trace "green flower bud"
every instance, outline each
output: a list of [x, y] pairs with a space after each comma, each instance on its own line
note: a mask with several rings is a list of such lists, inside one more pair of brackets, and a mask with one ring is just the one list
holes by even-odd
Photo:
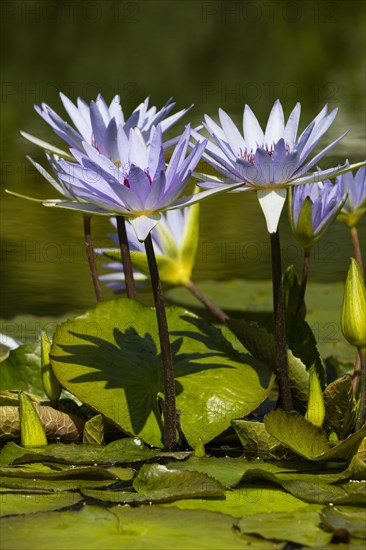
[[41, 333], [41, 368], [42, 382], [44, 390], [48, 398], [50, 399], [52, 406], [56, 406], [62, 390], [62, 386], [61, 385], [55, 376], [49, 358], [51, 343], [46, 333], [43, 330]]
[[360, 349], [366, 347], [366, 291], [360, 267], [357, 261], [352, 257], [346, 280], [344, 294], [341, 318], [341, 327], [343, 335], [350, 344]]
[[306, 419], [313, 424], [320, 427], [322, 426], [325, 418], [325, 407], [322, 389], [317, 372], [315, 367], [310, 367], [309, 372], [309, 387], [308, 406], [306, 415]]
[[45, 432], [38, 413], [32, 400], [23, 392], [19, 392], [20, 427], [21, 445], [26, 448], [29, 447], [38, 447], [47, 445], [47, 440]]

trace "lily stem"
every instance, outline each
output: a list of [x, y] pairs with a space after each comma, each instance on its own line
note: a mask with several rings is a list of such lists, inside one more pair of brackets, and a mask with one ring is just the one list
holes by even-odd
[[103, 294], [100, 282], [98, 275], [94, 252], [91, 235], [91, 215], [84, 214], [83, 216], [84, 236], [86, 248], [87, 257], [88, 261], [93, 284], [95, 292], [96, 298], [98, 302], [103, 301]]
[[303, 267], [301, 283], [297, 306], [296, 313], [300, 313], [302, 308], [304, 304], [306, 289], [308, 277], [309, 267], [310, 249], [305, 249], [304, 254]]
[[364, 276], [364, 271], [362, 257], [361, 250], [358, 233], [357, 227], [351, 227], [350, 229], [355, 258], [359, 265], [363, 276]]
[[145, 246], [151, 279], [152, 288], [154, 297], [160, 344], [163, 371], [164, 391], [164, 449], [167, 451], [174, 451], [176, 447], [176, 413], [175, 390], [173, 364], [169, 338], [169, 335], [164, 302], [160, 279], [155, 255], [152, 241], [150, 233], [145, 241]]
[[281, 255], [279, 231], [270, 234], [271, 242], [272, 268], [273, 290], [274, 322], [275, 348], [276, 371], [279, 390], [279, 403], [283, 410], [288, 411], [293, 411], [293, 404], [288, 374], [288, 368], [285, 319], [285, 312], [282, 283], [282, 276]]
[[355, 427], [355, 431], [361, 429], [364, 424], [366, 420], [366, 347], [358, 349], [361, 362], [361, 387], [359, 400], [359, 404], [356, 423]]
[[221, 323], [225, 323], [229, 318], [229, 317], [220, 307], [215, 304], [190, 280], [186, 280], [184, 283], [185, 287], [208, 309], [211, 313], [219, 319]]
[[127, 297], [131, 299], [136, 299], [136, 291], [131, 259], [126, 229], [126, 224], [124, 216], [116, 216], [118, 237], [120, 245], [121, 257], [125, 280]]

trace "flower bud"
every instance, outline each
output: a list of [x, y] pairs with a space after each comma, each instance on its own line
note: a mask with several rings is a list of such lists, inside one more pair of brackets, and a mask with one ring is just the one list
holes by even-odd
[[314, 366], [309, 369], [309, 387], [308, 406], [306, 415], [306, 419], [313, 424], [320, 427], [322, 426], [325, 418], [325, 408], [323, 394], [320, 383], [318, 375]]
[[32, 400], [23, 392], [19, 392], [19, 401], [20, 425], [21, 445], [26, 448], [29, 447], [38, 447], [47, 445], [47, 440], [45, 432], [38, 413]]
[[359, 349], [366, 347], [366, 291], [360, 267], [357, 261], [352, 257], [346, 280], [344, 294], [341, 318], [341, 326], [342, 332], [347, 341]]
[[51, 343], [46, 333], [43, 330], [41, 333], [41, 368], [42, 382], [44, 390], [48, 398], [50, 399], [52, 406], [56, 406], [62, 390], [62, 386], [56, 378], [49, 360], [49, 355]]

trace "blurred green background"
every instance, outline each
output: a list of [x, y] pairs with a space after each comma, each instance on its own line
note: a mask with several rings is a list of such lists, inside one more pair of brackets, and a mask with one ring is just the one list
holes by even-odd
[[[19, 135], [21, 129], [61, 146], [62, 142], [33, 110], [33, 105], [45, 101], [64, 117], [58, 92], [62, 91], [73, 100], [80, 96], [90, 102], [100, 91], [108, 102], [116, 92], [120, 94], [125, 114], [129, 114], [147, 95], [159, 108], [172, 95], [179, 109], [194, 103], [195, 107], [173, 132], [178, 133], [188, 121], [199, 124], [205, 112], [215, 117], [221, 106], [240, 124], [244, 103], [249, 103], [263, 125], [276, 98], [281, 100], [287, 117], [297, 100], [302, 103], [301, 131], [327, 102], [340, 110], [335, 122], [321, 142], [323, 146], [352, 126], [351, 131], [322, 163], [322, 168], [349, 158], [354, 163], [365, 158], [365, 10], [363, 1], [232, 0], [74, 0], [2, 0], [1, 7], [3, 60], [1, 94], [1, 187], [42, 198], [52, 197], [56, 194], [24, 158], [26, 154], [43, 163], [42, 152]], [[19, 314], [56, 315], [93, 306], [94, 298], [84, 254], [81, 217], [78, 213], [55, 212], [7, 195], [2, 190], [1, 301], [3, 318]], [[195, 273], [195, 281], [206, 279], [225, 280], [236, 278], [268, 279], [270, 275], [268, 235], [254, 194], [230, 195], [202, 203], [201, 238]], [[351, 251], [348, 230], [337, 222], [314, 249], [311, 270], [311, 279], [326, 282], [343, 281]], [[291, 236], [286, 214], [281, 221], [284, 264], [294, 263], [301, 268], [302, 251]], [[94, 245], [108, 247], [110, 226], [107, 220], [94, 219]], [[362, 245], [366, 242], [364, 224], [361, 229]]]

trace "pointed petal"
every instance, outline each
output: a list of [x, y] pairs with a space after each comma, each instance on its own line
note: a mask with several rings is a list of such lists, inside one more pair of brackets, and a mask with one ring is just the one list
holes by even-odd
[[145, 208], [149, 211], [158, 210], [161, 199], [164, 195], [166, 188], [166, 179], [164, 171], [161, 171], [159, 177], [156, 175], [151, 186], [150, 192], [145, 202]]
[[276, 233], [278, 226], [279, 221], [283, 207], [285, 203], [287, 194], [287, 189], [283, 188], [276, 190], [266, 189], [257, 191], [258, 199], [266, 220], [267, 228], [269, 233]]
[[282, 106], [279, 100], [276, 100], [271, 111], [267, 124], [265, 134], [265, 144], [270, 145], [276, 142], [283, 137], [285, 128], [284, 123], [284, 115]]
[[226, 135], [226, 139], [230, 145], [232, 150], [236, 155], [240, 155], [240, 151], [244, 151], [245, 147], [245, 143], [244, 138], [240, 133], [233, 121], [225, 111], [219, 108], [219, 115], [221, 124], [224, 131]]
[[295, 143], [297, 134], [299, 121], [301, 110], [301, 105], [298, 101], [290, 115], [285, 128], [284, 136], [285, 144], [288, 144], [290, 148], [290, 151], [292, 151]]
[[111, 212], [107, 210], [103, 210], [96, 205], [91, 204], [68, 201], [44, 200], [46, 201], [42, 201], [43, 206], [60, 208], [70, 210], [79, 211], [83, 213], [87, 212], [91, 214], [104, 215], [110, 216]]
[[21, 131], [20, 132], [20, 133], [24, 138], [38, 146], [48, 151], [52, 152], [65, 158], [73, 159], [72, 158], [72, 156], [68, 153], [44, 141], [25, 132]]
[[100, 114], [103, 119], [105, 127], [106, 126], [107, 126], [111, 118], [108, 107], [105, 101], [101, 95], [102, 94], [99, 94], [95, 102], [95, 104], [97, 107]]
[[60, 93], [60, 97], [65, 109], [69, 115], [75, 126], [80, 133], [83, 137], [85, 141], [91, 142], [92, 132], [91, 126], [87, 124], [84, 118], [79, 110], [69, 98], [62, 93]]
[[175, 114], [165, 118], [161, 121], [162, 131], [164, 132], [172, 126], [179, 120], [188, 112], [193, 108], [193, 103], [191, 106], [176, 113]]
[[71, 194], [69, 193], [68, 192], [66, 187], [64, 187], [56, 180], [38, 163], [31, 158], [31, 157], [28, 156], [26, 157], [31, 163], [46, 180], [62, 195], [69, 199], [73, 198]]
[[92, 131], [97, 147], [98, 151], [107, 156], [108, 156], [108, 153], [106, 139], [106, 125], [96, 103], [93, 100], [90, 105], [90, 112]]
[[149, 156], [148, 164], [149, 168], [149, 174], [153, 181], [156, 174], [160, 176], [161, 171], [165, 171], [165, 161], [162, 142], [162, 130], [160, 124], [155, 130], [150, 141]]
[[320, 159], [342, 139], [351, 130], [348, 130], [345, 132], [339, 137], [321, 151], [311, 160], [302, 167], [298, 173], [298, 176], [301, 176], [307, 172], [315, 165], [317, 164]]
[[243, 122], [244, 138], [248, 151], [255, 151], [258, 146], [262, 146], [264, 143], [264, 135], [256, 117], [253, 112], [247, 104], [244, 109]]
[[147, 168], [148, 164], [147, 153], [148, 153], [145, 141], [139, 129], [135, 128], [130, 130], [129, 139], [130, 148], [129, 153], [129, 163], [133, 164], [139, 167], [143, 170]]
[[243, 185], [243, 182], [239, 183], [218, 185], [211, 189], [198, 193], [188, 196], [184, 196], [178, 199], [171, 204], [170, 204], [168, 209], [172, 209], [184, 207], [194, 204], [211, 196], [219, 193], [226, 192], [233, 190]]
[[135, 165], [132, 165], [130, 170], [128, 174], [128, 181], [130, 186], [130, 190], [134, 195], [141, 203], [140, 211], [146, 209], [146, 202], [151, 192], [151, 185], [149, 179], [147, 175], [142, 169]]
[[152, 230], [158, 223], [161, 217], [159, 213], [154, 215], [148, 215], [150, 216], [143, 215], [136, 217], [131, 217], [129, 220], [136, 234], [138, 240], [141, 242], [145, 241], [147, 237]]
[[337, 109], [334, 109], [331, 113], [322, 119], [319, 123], [315, 124], [310, 135], [306, 144], [301, 152], [301, 161], [305, 160], [305, 159], [315, 147], [325, 133], [329, 128], [333, 121], [337, 113]]

